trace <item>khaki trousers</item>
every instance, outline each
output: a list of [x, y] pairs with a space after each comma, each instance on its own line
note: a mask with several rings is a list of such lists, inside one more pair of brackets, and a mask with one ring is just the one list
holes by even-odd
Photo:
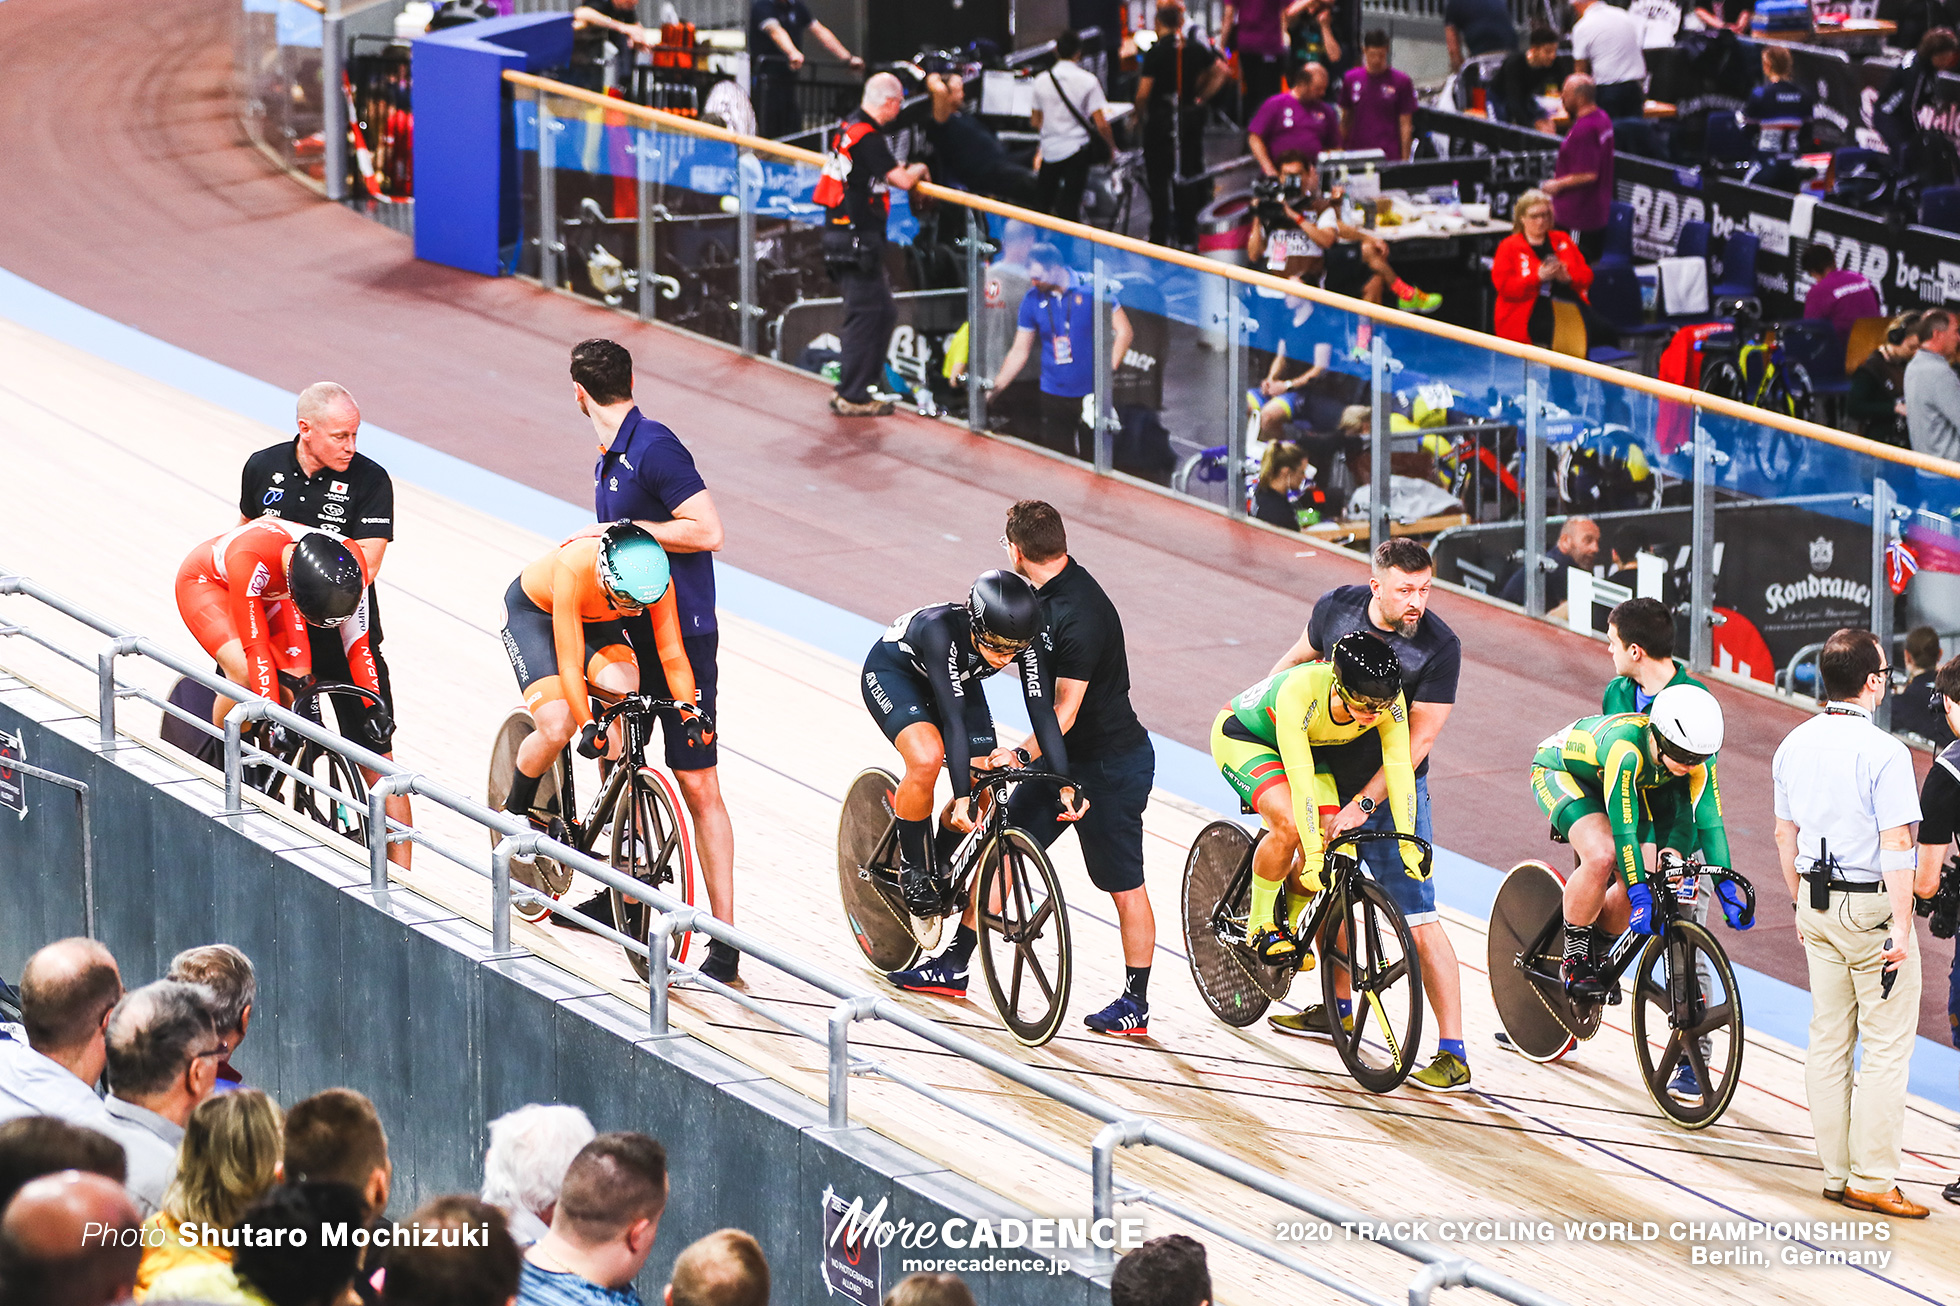
[[[1806, 948], [1813, 1009], [1805, 1067], [1807, 1097], [1827, 1189], [1883, 1193], [1892, 1190], [1898, 1174], [1910, 1054], [1914, 1045], [1921, 986], [1919, 949], [1900, 966], [1890, 998], [1881, 999], [1882, 950], [1885, 938], [1912, 927], [1912, 921], [1895, 922], [1887, 894], [1852, 894], [1833, 891], [1827, 911], [1812, 910], [1806, 897], [1797, 908], [1797, 928]], [[1854, 1088], [1853, 1052], [1862, 1043], [1862, 1054]]]

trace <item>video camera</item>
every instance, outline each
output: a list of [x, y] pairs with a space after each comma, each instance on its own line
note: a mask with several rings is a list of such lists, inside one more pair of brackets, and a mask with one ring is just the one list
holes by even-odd
[[1950, 859], [1944, 865], [1938, 886], [1932, 897], [1915, 899], [1915, 913], [1929, 918], [1929, 928], [1934, 937], [1944, 939], [1953, 938], [1960, 923], [1960, 859]]
[[1297, 211], [1305, 202], [1304, 178], [1298, 175], [1261, 176], [1252, 185], [1253, 214], [1267, 231], [1297, 228], [1298, 224], [1286, 210], [1289, 204]]

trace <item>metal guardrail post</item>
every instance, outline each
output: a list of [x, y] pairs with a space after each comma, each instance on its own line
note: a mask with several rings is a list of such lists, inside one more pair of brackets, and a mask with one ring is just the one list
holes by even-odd
[[686, 908], [658, 914], [649, 931], [648, 944], [649, 980], [649, 1032], [656, 1037], [665, 1037], [671, 1033], [669, 1024], [670, 974], [670, 952], [672, 936], [677, 932], [691, 929], [699, 913], [697, 909]]
[[1467, 1281], [1466, 1274], [1467, 1262], [1461, 1259], [1428, 1263], [1412, 1278], [1408, 1291], [1409, 1306], [1429, 1306], [1433, 1291], [1437, 1288], [1463, 1287]]
[[[1114, 1153], [1119, 1148], [1133, 1145], [1146, 1139], [1146, 1122], [1131, 1117], [1108, 1123], [1096, 1136], [1092, 1143], [1092, 1221], [1113, 1220], [1115, 1204], [1113, 1164]], [[1099, 1249], [1096, 1254], [1097, 1261], [1113, 1260], [1106, 1249]]]
[[1247, 513], [1244, 480], [1244, 465], [1247, 457], [1246, 422], [1243, 416], [1244, 366], [1242, 339], [1244, 324], [1243, 305], [1238, 284], [1227, 279], [1225, 322], [1226, 391], [1224, 409], [1227, 447], [1226, 510], [1230, 517], [1243, 518]]
[[755, 189], [750, 175], [760, 167], [753, 150], [743, 149], [738, 152], [736, 175], [739, 205], [737, 242], [739, 247], [738, 283], [739, 347], [744, 356], [756, 353], [756, 308]]
[[384, 895], [389, 891], [388, 856], [391, 845], [386, 814], [386, 800], [396, 794], [412, 794], [421, 777], [414, 773], [381, 776], [369, 791], [368, 805], [370, 889], [378, 895]]
[[98, 685], [99, 749], [104, 752], [113, 751], [118, 745], [115, 720], [117, 695], [114, 674], [115, 658], [138, 651], [138, 640], [134, 637], [120, 637], [112, 640], [98, 655]]
[[1107, 420], [1111, 410], [1111, 344], [1109, 324], [1105, 317], [1108, 304], [1105, 261], [1098, 256], [1092, 263], [1094, 298], [1094, 406], [1095, 418], [1092, 435], [1092, 452], [1094, 471], [1105, 476], [1113, 469], [1113, 433], [1108, 429]]
[[656, 249], [653, 211], [654, 205], [652, 162], [659, 154], [653, 129], [644, 127], [636, 129], [638, 135], [635, 150], [637, 189], [637, 217], [636, 228], [638, 276], [638, 316], [643, 322], [655, 319], [655, 287]]
[[557, 284], [558, 223], [555, 169], [557, 122], [545, 93], [536, 93], [538, 146], [539, 278], [545, 289], [555, 289]]
[[[979, 350], [982, 317], [985, 307], [984, 298], [986, 227], [984, 218], [974, 209], [966, 208], [966, 255], [968, 334], [968, 358], [966, 372], [969, 431], [980, 432], [986, 431], [986, 392], [981, 371], [983, 363]], [[998, 360], [983, 360], [989, 366]]]
[[1371, 476], [1369, 510], [1369, 549], [1375, 549], [1387, 538], [1392, 479], [1388, 384], [1389, 360], [1384, 331], [1379, 324], [1375, 324], [1370, 341], [1371, 369]]
[[[1873, 478], [1872, 507], [1872, 550], [1870, 574], [1871, 606], [1871, 629], [1879, 641], [1887, 661], [1891, 660], [1894, 613], [1894, 595], [1890, 586], [1888, 551], [1893, 523], [1894, 492], [1882, 474], [1875, 472]], [[1888, 730], [1892, 697], [1889, 693], [1882, 698], [1873, 714], [1874, 724]]]
[[535, 857], [539, 851], [541, 840], [536, 834], [506, 835], [494, 848], [491, 861], [491, 926], [493, 955], [503, 957], [512, 955], [511, 936], [511, 860], [516, 856]]
[[1542, 562], [1547, 547], [1546, 456], [1544, 429], [1545, 384], [1538, 366], [1527, 363], [1525, 386], [1525, 436], [1524, 484], [1520, 487], [1524, 514], [1525, 607], [1528, 614], [1541, 617], [1545, 611], [1545, 577]]
[[81, 845], [83, 905], [85, 937], [92, 939], [96, 937], [89, 794], [90, 788], [87, 783], [24, 762], [17, 758], [9, 758], [5, 764], [8, 769], [69, 789], [76, 795]]
[[262, 704], [256, 701], [238, 702], [227, 714], [224, 723], [224, 804], [223, 815], [234, 830], [242, 828], [241, 817], [248, 811], [242, 799], [243, 738], [242, 733], [245, 723], [260, 719]]
[[1693, 409], [1693, 463], [1691, 537], [1691, 572], [1689, 669], [1702, 672], [1710, 668], [1713, 659], [1714, 595], [1714, 475], [1716, 450], [1700, 407]]
[[849, 1128], [850, 1027], [853, 1022], [873, 1014], [878, 999], [866, 996], [845, 999], [832, 1009], [828, 1022], [828, 1124], [833, 1129]]
[[322, 18], [321, 77], [322, 106], [323, 176], [326, 198], [340, 203], [347, 198], [347, 150], [351, 124], [348, 118], [349, 102], [343, 87], [345, 72], [345, 42], [341, 0], [326, 0]]

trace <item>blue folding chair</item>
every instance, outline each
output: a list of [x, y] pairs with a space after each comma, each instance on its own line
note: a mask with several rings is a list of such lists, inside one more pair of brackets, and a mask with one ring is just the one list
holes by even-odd
[[1960, 185], [1929, 188], [1922, 194], [1918, 217], [1919, 225], [1949, 232], [1960, 232]]
[[1670, 336], [1676, 327], [1668, 323], [1650, 323], [1645, 320], [1639, 281], [1631, 264], [1608, 264], [1603, 262], [1594, 268], [1594, 278], [1587, 300], [1596, 316], [1615, 329], [1623, 342], [1632, 346], [1639, 360], [1638, 371], [1648, 372], [1649, 342]]
[[1707, 222], [1692, 221], [1682, 223], [1679, 231], [1675, 253], [1677, 257], [1706, 259], [1708, 255], [1710, 232]]
[[1805, 319], [1779, 324], [1778, 339], [1786, 359], [1792, 364], [1801, 365], [1817, 403], [1835, 403], [1848, 394], [1849, 382], [1845, 372], [1845, 344], [1828, 321], [1817, 319]]
[[1724, 244], [1719, 270], [1719, 279], [1711, 288], [1712, 297], [1751, 297], [1759, 294], [1756, 285], [1756, 266], [1760, 240], [1758, 234], [1746, 230], [1738, 229], [1731, 232]]
[[1633, 229], [1635, 214], [1632, 205], [1616, 202], [1610, 206], [1601, 256], [1594, 265], [1595, 269], [1616, 265], [1631, 266], [1633, 259]]
[[1717, 110], [1709, 114], [1706, 127], [1705, 146], [1706, 159], [1718, 165], [1738, 165], [1754, 160], [1756, 153], [1756, 143], [1752, 133], [1732, 110]]

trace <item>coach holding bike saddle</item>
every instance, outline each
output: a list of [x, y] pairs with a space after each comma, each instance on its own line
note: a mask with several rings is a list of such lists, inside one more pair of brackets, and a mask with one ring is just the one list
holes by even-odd
[[[1929, 1210], [1906, 1197], [1897, 1185], [1908, 1076], [1921, 990], [1920, 962], [1914, 938], [1914, 887], [1930, 895], [1937, 882], [1937, 863], [1917, 887], [1913, 826], [1921, 817], [1912, 758], [1906, 745], [1875, 725], [1870, 717], [1887, 692], [1891, 669], [1876, 637], [1866, 630], [1842, 629], [1830, 636], [1818, 658], [1820, 679], [1829, 701], [1824, 713], [1793, 729], [1774, 755], [1775, 839], [1807, 958], [1813, 1011], [1805, 1057], [1805, 1084], [1827, 1200], [1901, 1219], [1924, 1219]], [[1853, 1087], [1854, 1050], [1863, 1045]]]

